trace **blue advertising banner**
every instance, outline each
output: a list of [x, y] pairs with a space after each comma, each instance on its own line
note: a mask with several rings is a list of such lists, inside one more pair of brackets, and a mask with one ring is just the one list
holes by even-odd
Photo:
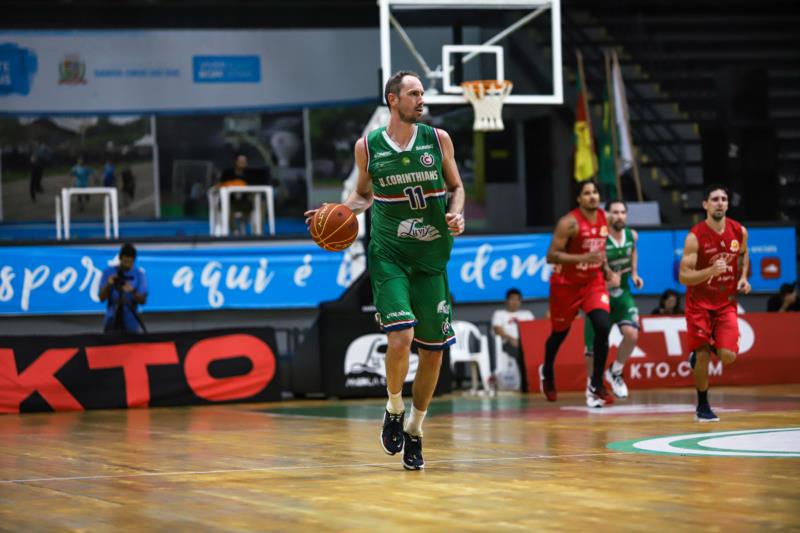
[[[309, 308], [339, 297], [359, 273], [359, 267], [347, 254], [325, 252], [309, 241], [295, 244], [278, 244], [240, 247], [214, 246], [187, 248], [142, 248], [135, 264], [145, 270], [150, 290], [143, 312], [227, 309]], [[117, 248], [101, 247], [43, 246], [41, 247], [0, 247], [0, 315], [25, 314], [99, 313], [105, 308], [97, 297], [102, 270], [116, 262]], [[463, 236], [456, 239], [448, 270], [450, 289], [457, 303], [503, 301], [507, 289], [515, 287], [521, 290], [525, 298], [544, 298], [548, 296], [551, 268], [545, 261], [551, 237], [550, 233], [507, 236]], [[776, 292], [781, 284], [797, 279], [795, 229], [789, 228], [753, 228], [749, 229], [752, 272], [751, 282], [754, 292]], [[647, 230], [639, 232], [639, 271], [645, 283], [642, 294], [659, 294], [668, 288], [684, 290], [676, 278], [686, 230]]]
[[[235, 248], [227, 247], [140, 249], [134, 265], [144, 270], [150, 288], [147, 304], [139, 309], [143, 312], [248, 308], [290, 308], [315, 307], [320, 301], [336, 299], [351, 282], [345, 254], [325, 252], [310, 242], [299, 244]], [[66, 247], [0, 247], [0, 314], [102, 313], [106, 306], [98, 300], [102, 269], [116, 264], [118, 248]]]

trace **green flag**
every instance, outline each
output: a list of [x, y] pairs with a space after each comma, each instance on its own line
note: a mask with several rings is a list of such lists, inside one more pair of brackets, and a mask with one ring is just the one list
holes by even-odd
[[606, 198], [610, 200], [616, 199], [617, 195], [616, 186], [616, 177], [615, 156], [613, 146], [612, 128], [615, 128], [614, 118], [611, 112], [611, 108], [607, 86], [605, 85], [603, 91], [603, 100], [602, 119], [601, 126], [597, 134], [598, 144], [598, 154], [599, 164], [598, 181], [605, 193]]

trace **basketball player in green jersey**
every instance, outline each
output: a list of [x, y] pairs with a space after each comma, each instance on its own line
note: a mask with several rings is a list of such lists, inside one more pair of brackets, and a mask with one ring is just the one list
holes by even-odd
[[[638, 290], [643, 287], [644, 283], [637, 270], [637, 247], [638, 233], [627, 227], [627, 204], [622, 200], [612, 200], [606, 204], [609, 233], [606, 242], [606, 256], [610, 269], [618, 275], [609, 278], [608, 285], [610, 300], [610, 316], [612, 327], [615, 323], [622, 333], [623, 339], [618, 348], [616, 359], [604, 374], [605, 379], [610, 382], [614, 394], [619, 398], [628, 398], [628, 389], [623, 377], [624, 366], [636, 345], [638, 338], [639, 321], [637, 308], [630, 290], [630, 280]], [[584, 329], [586, 352], [587, 372], [590, 376], [593, 368], [593, 354], [594, 332], [591, 322], [586, 320]]]
[[[402, 465], [409, 470], [418, 470], [424, 467], [422, 452], [422, 425], [439, 376], [443, 349], [456, 341], [452, 328], [451, 302], [446, 271], [454, 236], [464, 232], [464, 188], [455, 162], [453, 142], [445, 131], [419, 123], [423, 110], [424, 90], [418, 74], [402, 70], [388, 80], [384, 94], [391, 113], [388, 126], [373, 131], [355, 143], [355, 160], [358, 167], [357, 187], [345, 203], [357, 215], [372, 206], [371, 231], [367, 262], [379, 323], [389, 339], [385, 361], [388, 398], [381, 435], [381, 446], [391, 456], [403, 451]], [[410, 415], [406, 421], [402, 389], [409, 367], [409, 356], [412, 342], [416, 343], [419, 353], [419, 361], [413, 385], [413, 400]]]

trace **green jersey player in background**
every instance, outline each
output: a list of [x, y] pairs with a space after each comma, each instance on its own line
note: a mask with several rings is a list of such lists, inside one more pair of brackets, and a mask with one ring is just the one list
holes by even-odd
[[[615, 360], [604, 374], [605, 379], [610, 382], [614, 394], [619, 398], [628, 398], [628, 389], [623, 377], [624, 367], [637, 343], [639, 326], [639, 313], [631, 293], [630, 282], [639, 290], [645, 285], [637, 270], [637, 248], [638, 232], [627, 227], [627, 204], [622, 200], [611, 200], [606, 206], [609, 232], [606, 242], [606, 256], [609, 267], [616, 275], [611, 277], [608, 282], [611, 325], [617, 324], [623, 338], [618, 348]], [[591, 322], [587, 320], [584, 328], [587, 372], [590, 376], [594, 364], [592, 349], [594, 338], [594, 332]]]
[[[424, 102], [424, 90], [418, 74], [401, 70], [387, 81], [384, 96], [391, 113], [387, 127], [375, 130], [355, 143], [355, 160], [358, 167], [357, 187], [345, 203], [356, 215], [372, 206], [371, 229], [367, 263], [380, 327], [387, 333], [388, 345], [385, 361], [388, 398], [381, 434], [381, 445], [387, 454], [394, 455], [402, 451], [402, 464], [408, 470], [418, 470], [424, 467], [422, 452], [422, 425], [439, 376], [443, 349], [456, 341], [452, 327], [451, 302], [446, 270], [455, 236], [464, 232], [464, 188], [455, 162], [453, 144], [447, 132], [420, 123]], [[413, 385], [413, 399], [410, 415], [406, 420], [402, 389], [409, 367], [409, 358], [412, 342], [416, 342], [420, 358]], [[313, 210], [306, 213], [307, 218], [313, 216]]]

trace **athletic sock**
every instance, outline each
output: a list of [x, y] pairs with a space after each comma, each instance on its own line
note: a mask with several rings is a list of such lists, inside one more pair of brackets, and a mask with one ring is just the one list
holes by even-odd
[[703, 391], [697, 390], [698, 403], [699, 407], [701, 405], [708, 405], [708, 390]]
[[614, 361], [612, 364], [611, 369], [611, 373], [614, 374], [621, 374], [624, 368], [624, 364], [617, 362], [619, 361]]
[[391, 393], [387, 388], [387, 392], [389, 397], [386, 408], [389, 413], [396, 414], [404, 412], [405, 408], [404, 403], [402, 397], [402, 390], [395, 394]]
[[421, 411], [412, 406], [410, 415], [406, 421], [404, 430], [411, 435], [422, 437], [422, 424], [427, 411]]

